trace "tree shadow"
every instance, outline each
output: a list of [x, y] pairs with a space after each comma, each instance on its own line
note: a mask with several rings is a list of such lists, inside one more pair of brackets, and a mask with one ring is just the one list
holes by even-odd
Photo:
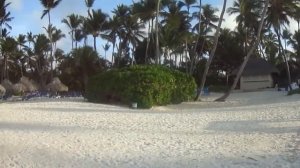
[[[236, 121], [216, 121], [210, 122], [208, 126], [207, 125], [206, 130], [211, 130], [219, 132], [229, 132], [250, 133], [262, 133], [273, 134], [292, 133], [296, 133], [300, 132], [300, 121], [299, 119], [295, 119], [293, 120], [256, 120]], [[290, 126], [282, 126], [280, 127], [276, 126], [272, 126], [277, 123], [282, 123], [286, 122], [293, 122], [296, 124], [292, 124], [296, 126], [294, 126], [288, 127]]]

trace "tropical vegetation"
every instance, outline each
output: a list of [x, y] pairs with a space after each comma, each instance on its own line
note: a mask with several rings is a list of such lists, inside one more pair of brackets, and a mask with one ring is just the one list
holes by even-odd
[[[279, 77], [286, 80], [290, 84], [300, 78], [300, 35], [299, 22], [300, 0], [235, 0], [233, 4], [224, 3], [223, 9], [219, 10], [211, 4], [203, 4], [201, 0], [142, 0], [134, 1], [130, 4], [121, 4], [115, 7], [110, 14], [95, 6], [95, 0], [84, 0], [87, 10], [86, 14], [82, 16], [77, 13], [71, 13], [59, 20], [69, 28], [69, 32], [64, 32], [58, 28], [51, 19], [55, 9], [61, 4], [62, 0], [36, 0], [44, 9], [41, 13], [41, 19], [48, 16], [48, 25], [39, 25], [45, 32], [37, 35], [30, 32], [22, 32], [16, 37], [11, 36], [14, 26], [10, 23], [14, 19], [8, 9], [12, 2], [0, 0], [0, 65], [1, 81], [8, 80], [15, 84], [21, 77], [25, 76], [37, 82], [42, 90], [55, 77], [59, 77], [63, 83], [67, 85], [70, 90], [85, 91], [88, 85], [88, 81], [92, 76], [119, 72], [129, 67], [136, 67], [136, 65], [159, 65], [188, 74], [193, 76], [200, 90], [205, 86], [222, 87], [235, 89], [238, 78], [234, 80], [231, 75], [232, 71], [244, 65], [249, 57], [259, 57], [278, 67], [280, 71]], [[221, 25], [226, 19], [225, 14], [235, 17], [237, 27], [228, 29]], [[59, 47], [58, 43], [63, 38], [70, 40], [71, 52]], [[291, 29], [291, 22], [295, 23], [296, 30]], [[136, 71], [142, 70], [144, 68], [132, 68]], [[88, 42], [92, 41], [91, 47]]]

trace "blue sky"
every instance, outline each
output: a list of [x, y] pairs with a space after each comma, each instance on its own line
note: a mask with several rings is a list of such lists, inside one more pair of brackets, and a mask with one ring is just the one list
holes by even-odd
[[[11, 2], [11, 4], [8, 8], [14, 18], [10, 24], [13, 28], [11, 31], [10, 35], [14, 36], [18, 36], [18, 34], [26, 34], [27, 32], [31, 32], [34, 34], [45, 33], [44, 26], [47, 26], [48, 22], [46, 16], [42, 21], [41, 18], [43, 7], [39, 0], [7, 0], [7, 2]], [[53, 25], [62, 30], [67, 37], [63, 39], [58, 43], [58, 47], [64, 49], [67, 53], [71, 48], [71, 41], [69, 35], [67, 34], [69, 31], [66, 25], [60, 22], [61, 20], [70, 14], [75, 13], [75, 14], [86, 15], [87, 11], [84, 0], [62, 0], [58, 7], [51, 11], [51, 18]], [[95, 0], [94, 9], [102, 9], [105, 13], [111, 14], [111, 11], [119, 4], [132, 4], [132, 0]], [[217, 7], [221, 5], [222, 0], [203, 0], [203, 3], [208, 3], [212, 4]], [[105, 41], [98, 39], [97, 46], [103, 56], [102, 46]], [[92, 45], [92, 41], [89, 41], [89, 45]]]
[[[7, 2], [11, 2], [11, 5], [9, 6], [9, 10], [14, 18], [10, 25], [14, 28], [10, 31], [12, 36], [16, 36], [19, 34], [25, 34], [30, 31], [34, 34], [45, 33], [45, 30], [41, 27], [49, 25], [46, 16], [42, 21], [40, 18], [42, 14], [43, 8], [39, 0], [7, 0]], [[70, 14], [75, 13], [75, 14], [86, 15], [87, 11], [84, 0], [62, 0], [58, 7], [51, 11], [52, 22], [54, 26], [60, 29], [66, 34], [66, 38], [65, 38], [59, 42], [58, 47], [64, 49], [67, 53], [71, 47], [71, 41], [69, 36], [67, 33], [69, 31], [65, 24], [61, 23], [61, 20]], [[132, 4], [132, 0], [95, 0], [94, 9], [102, 9], [105, 13], [111, 14], [111, 11], [119, 4]], [[226, 13], [225, 18], [225, 22], [223, 23], [223, 27], [233, 28], [236, 25], [234, 20], [234, 16], [228, 16]], [[203, 4], [209, 3], [216, 7], [221, 8], [223, 0], [202, 0]], [[102, 47], [100, 46], [104, 44], [103, 40], [98, 40], [97, 46], [100, 51], [100, 54], [103, 54]], [[228, 0], [227, 6], [232, 6], [233, 0]], [[92, 41], [88, 43], [92, 46]]]

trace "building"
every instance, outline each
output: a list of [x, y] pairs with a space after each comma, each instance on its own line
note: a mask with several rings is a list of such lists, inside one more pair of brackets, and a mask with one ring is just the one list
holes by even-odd
[[[240, 89], [246, 91], [255, 90], [274, 87], [274, 75], [279, 74], [279, 73], [278, 69], [274, 66], [270, 64], [265, 60], [260, 58], [252, 58], [251, 60], [250, 58], [244, 70], [240, 79]], [[233, 70], [233, 75], [237, 75], [238, 70]]]

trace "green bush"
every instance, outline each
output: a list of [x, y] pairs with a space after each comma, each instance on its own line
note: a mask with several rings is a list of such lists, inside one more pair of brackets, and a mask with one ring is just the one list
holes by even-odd
[[294, 89], [296, 90], [292, 90], [288, 92], [288, 95], [299, 94], [300, 94], [300, 89]]
[[185, 101], [191, 100], [196, 88], [196, 85], [192, 77], [178, 71], [168, 69], [168, 68], [160, 66], [132, 66], [132, 67], [115, 70], [112, 70], [102, 73], [90, 78], [86, 90], [86, 97], [90, 102], [113, 103], [129, 104], [133, 102], [138, 102], [138, 108], [150, 108], [155, 105], [164, 105], [172, 103], [179, 103]]

